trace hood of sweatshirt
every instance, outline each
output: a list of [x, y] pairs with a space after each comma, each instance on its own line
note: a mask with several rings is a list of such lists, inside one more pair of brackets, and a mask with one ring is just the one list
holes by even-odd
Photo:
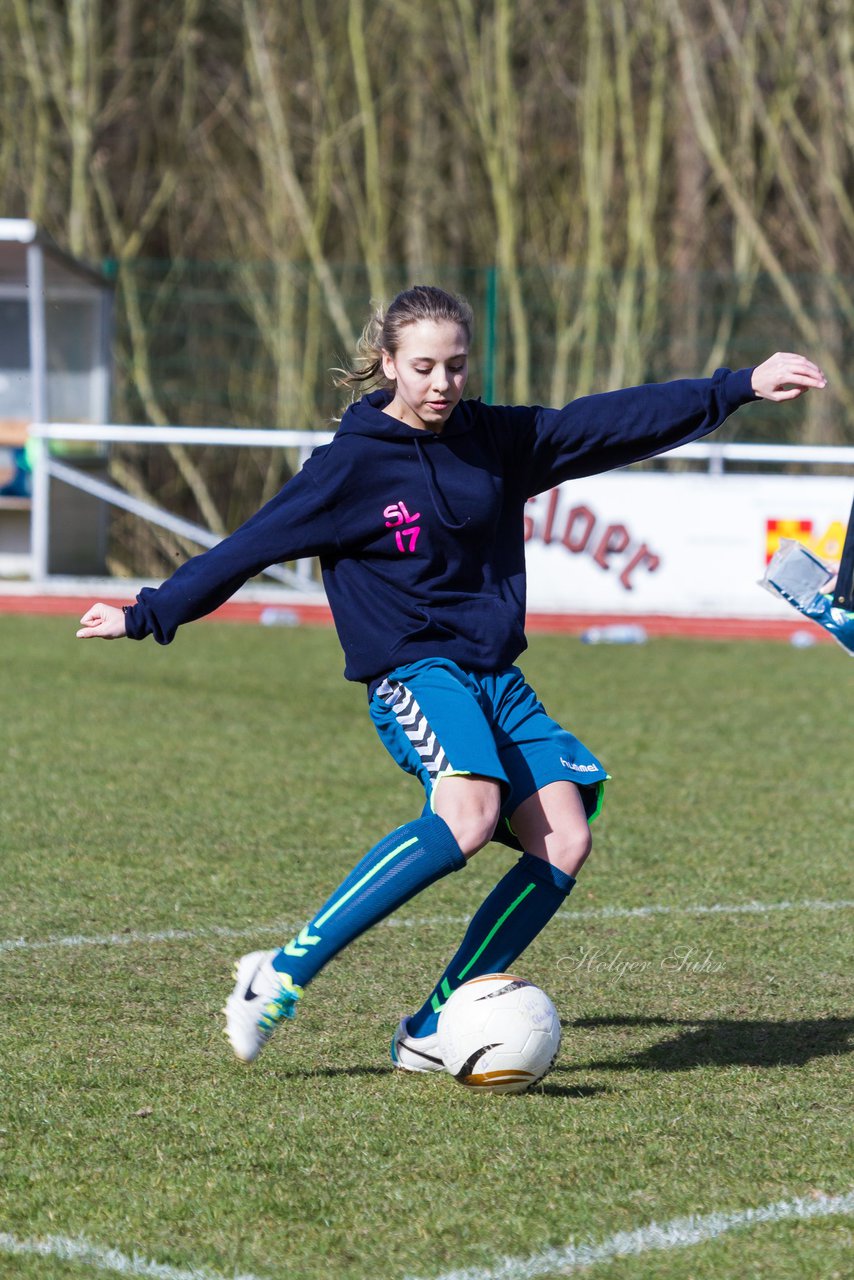
[[471, 431], [480, 401], [459, 401], [439, 433], [423, 428], [412, 427], [384, 411], [393, 398], [392, 390], [384, 389], [370, 393], [349, 406], [342, 417], [338, 430], [339, 435], [353, 434], [378, 438], [420, 441], [428, 446], [433, 442], [463, 435]]

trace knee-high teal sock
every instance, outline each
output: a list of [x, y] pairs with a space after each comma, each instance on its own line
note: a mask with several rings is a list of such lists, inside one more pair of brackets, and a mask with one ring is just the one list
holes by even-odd
[[461, 945], [423, 1006], [407, 1020], [407, 1029], [412, 1036], [426, 1036], [435, 1032], [441, 1009], [453, 991], [464, 982], [487, 973], [507, 971], [553, 916], [574, 886], [574, 878], [543, 860], [524, 853], [488, 896], [471, 921]]
[[299, 987], [309, 983], [328, 961], [350, 942], [442, 876], [465, 865], [466, 860], [452, 832], [442, 818], [432, 814], [408, 823], [392, 832], [369, 851], [298, 935], [278, 951], [272, 962], [275, 969], [288, 974]]

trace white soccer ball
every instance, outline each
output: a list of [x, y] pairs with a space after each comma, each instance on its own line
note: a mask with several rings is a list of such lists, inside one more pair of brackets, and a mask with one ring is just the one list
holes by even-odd
[[438, 1022], [438, 1047], [446, 1069], [461, 1085], [481, 1092], [520, 1093], [530, 1088], [546, 1075], [555, 1062], [561, 1044], [561, 1029], [558, 1015], [549, 997], [536, 985], [510, 974], [489, 974], [469, 981], [454, 991], [441, 1011]]

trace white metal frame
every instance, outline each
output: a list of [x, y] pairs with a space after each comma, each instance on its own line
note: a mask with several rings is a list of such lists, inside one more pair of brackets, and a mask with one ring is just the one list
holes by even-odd
[[[314, 449], [332, 439], [333, 432], [191, 427], [125, 426], [114, 425], [90, 426], [75, 424], [34, 422], [30, 434], [38, 443], [33, 461], [32, 538], [32, 580], [38, 583], [48, 580], [50, 487], [51, 479], [71, 485], [209, 548], [221, 540], [219, 535], [136, 498], [116, 486], [93, 478], [52, 456], [47, 446], [50, 441], [105, 443], [127, 443], [244, 446], [298, 449], [300, 467]], [[854, 446], [823, 446], [757, 445], [713, 441], [692, 443], [670, 451], [665, 457], [707, 462], [710, 474], [724, 474], [727, 463], [753, 462], [764, 465], [804, 464], [814, 466], [833, 466], [854, 469]], [[265, 574], [302, 591], [316, 588], [309, 562], [300, 562], [295, 572], [281, 566], [271, 566]]]

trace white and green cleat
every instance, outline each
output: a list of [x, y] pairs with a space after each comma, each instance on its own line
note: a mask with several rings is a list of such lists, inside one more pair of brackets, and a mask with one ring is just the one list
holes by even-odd
[[444, 1063], [438, 1049], [438, 1038], [436, 1034], [418, 1037], [409, 1034], [407, 1028], [407, 1019], [403, 1018], [395, 1031], [391, 1044], [391, 1059], [394, 1066], [400, 1070], [417, 1073], [444, 1071]]
[[302, 994], [302, 988], [294, 983], [289, 975], [273, 968], [272, 962], [277, 950], [252, 952], [242, 957], [235, 967], [236, 984], [223, 1010], [226, 1016], [226, 1034], [237, 1057], [244, 1062], [252, 1062], [258, 1055], [281, 1020], [295, 1017], [296, 1002]]

